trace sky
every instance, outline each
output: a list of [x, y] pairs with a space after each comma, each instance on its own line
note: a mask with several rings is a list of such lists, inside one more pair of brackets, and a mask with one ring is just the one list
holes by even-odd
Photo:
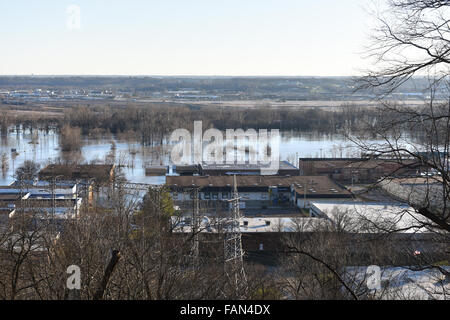
[[368, 66], [368, 61], [363, 59], [364, 46], [368, 44], [369, 29], [367, 8], [368, 0], [149, 0], [50, 0], [31, 1], [27, 0], [0, 0], [0, 75], [197, 75], [250, 76], [344, 76], [355, 75]]

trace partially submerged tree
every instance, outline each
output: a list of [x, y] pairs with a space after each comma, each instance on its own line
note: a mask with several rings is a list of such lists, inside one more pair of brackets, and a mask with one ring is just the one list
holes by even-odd
[[81, 133], [81, 129], [77, 127], [72, 127], [69, 125], [65, 125], [61, 128], [60, 137], [60, 144], [62, 151], [77, 151], [81, 149], [82, 143]]

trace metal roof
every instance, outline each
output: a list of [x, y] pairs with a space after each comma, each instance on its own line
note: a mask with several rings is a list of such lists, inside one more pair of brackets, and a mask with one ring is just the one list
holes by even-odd
[[[306, 186], [308, 194], [317, 194], [334, 196], [337, 195], [345, 195], [350, 197], [351, 193], [338, 185], [329, 178], [325, 176], [266, 176], [262, 175], [252, 176], [236, 176], [238, 188], [267, 188], [271, 187], [288, 188], [293, 187], [296, 192], [303, 195]], [[166, 185], [171, 188], [190, 188], [194, 187], [207, 188], [231, 188], [233, 184], [233, 177], [229, 176], [166, 176]]]

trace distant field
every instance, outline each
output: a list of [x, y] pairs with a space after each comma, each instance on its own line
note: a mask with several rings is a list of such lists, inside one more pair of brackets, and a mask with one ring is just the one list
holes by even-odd
[[64, 117], [64, 106], [59, 107], [41, 106], [36, 106], [22, 105], [18, 106], [14, 105], [8, 105], [0, 104], [0, 112], [4, 112], [8, 114], [9, 117], [18, 118], [22, 120], [34, 119], [39, 118], [54, 119], [58, 119]]
[[[11, 116], [25, 119], [32, 118], [34, 119], [39, 118], [55, 119], [62, 118], [66, 107], [79, 106], [108, 106], [114, 108], [118, 108], [130, 106], [145, 107], [150, 105], [168, 109], [172, 106], [178, 106], [202, 108], [232, 108], [255, 109], [261, 108], [288, 109], [323, 108], [331, 111], [343, 106], [366, 107], [375, 107], [379, 102], [369, 100], [353, 101], [331, 101], [323, 100], [301, 101], [256, 100], [215, 101], [172, 100], [149, 99], [123, 100], [116, 99], [114, 100], [88, 101], [77, 100], [65, 101], [51, 101], [45, 104], [39, 103], [31, 103], [22, 105], [0, 104], [0, 110], [5, 111]], [[407, 100], [409, 101], [397, 103], [413, 106], [418, 106], [423, 104], [424, 102], [420, 100]]]
[[[378, 102], [369, 100], [353, 101], [332, 101], [322, 100], [300, 101], [287, 101], [265, 100], [247, 100], [225, 101], [201, 101], [179, 100], [167, 100], [164, 102], [169, 102], [175, 104], [184, 104], [204, 106], [231, 107], [235, 107], [255, 109], [261, 107], [278, 109], [279, 108], [306, 108], [310, 107], [315, 108], [332, 108], [341, 107], [347, 105], [358, 107], [366, 107], [378, 105]], [[425, 102], [419, 100], [409, 100], [405, 102], [399, 102], [397, 103], [414, 106], [421, 105]], [[140, 100], [140, 102], [161, 103], [161, 100]]]

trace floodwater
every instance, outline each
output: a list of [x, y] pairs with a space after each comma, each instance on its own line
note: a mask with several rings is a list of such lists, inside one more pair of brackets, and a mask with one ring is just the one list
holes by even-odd
[[[55, 131], [33, 130], [11, 127], [6, 135], [1, 136], [0, 151], [2, 173], [0, 177], [0, 185], [7, 185], [14, 181], [14, 171], [28, 159], [38, 163], [42, 167], [49, 163], [62, 162], [72, 159], [76, 159], [81, 163], [115, 163], [121, 167], [125, 176], [129, 181], [139, 183], [159, 184], [164, 183], [165, 177], [145, 176], [145, 168], [151, 165], [170, 165], [169, 155], [170, 145], [158, 146], [143, 146], [138, 142], [131, 142], [112, 137], [98, 138], [84, 138], [82, 150], [76, 153], [68, 153], [60, 151], [59, 142], [59, 136]], [[289, 132], [281, 133], [280, 150], [281, 160], [286, 160], [296, 165], [299, 157], [348, 157], [360, 155], [353, 143], [341, 136], [310, 134], [296, 134]]]

